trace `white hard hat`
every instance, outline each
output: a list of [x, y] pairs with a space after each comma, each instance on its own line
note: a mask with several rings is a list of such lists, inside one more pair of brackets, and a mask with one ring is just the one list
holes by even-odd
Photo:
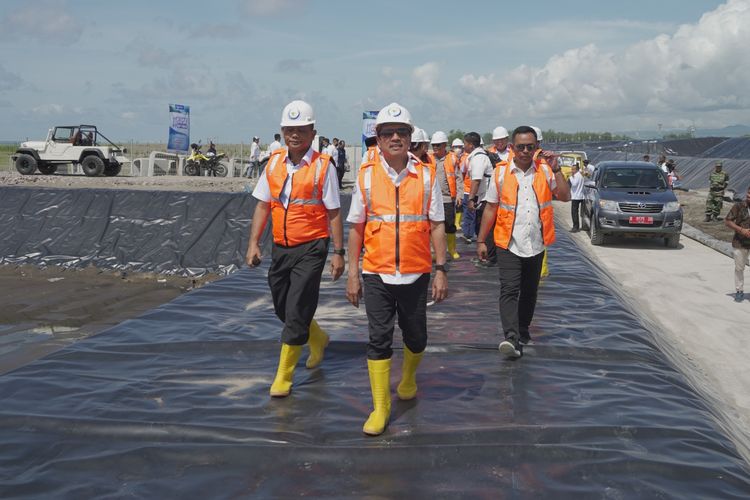
[[540, 141], [544, 140], [543, 139], [542, 130], [538, 127], [534, 126], [530, 126], [535, 130], [537, 136], [537, 140]]
[[501, 126], [498, 126], [493, 130], [492, 137], [493, 140], [508, 138], [509, 136], [507, 129]]
[[464, 145], [463, 141], [459, 138], [457, 138], [453, 140], [451, 144], [452, 147], [463, 147]]
[[411, 141], [413, 143], [417, 143], [422, 142], [422, 129], [418, 128], [419, 127], [414, 127], [413, 132], [412, 130]]
[[430, 139], [428, 134], [424, 129], [420, 129], [420, 136], [421, 136], [418, 142], [425, 143], [430, 143]]
[[480, 146], [484, 146], [485, 144], [483, 139], [480, 135]]
[[407, 109], [395, 102], [386, 106], [380, 110], [376, 118], [376, 122], [375, 123], [376, 127], [382, 124], [389, 123], [399, 123], [408, 125], [413, 130], [411, 115]]
[[447, 145], [448, 139], [447, 135], [444, 132], [440, 131], [435, 131], [437, 132], [434, 132], [431, 139], [431, 143], [434, 144], [439, 144], [446, 143]]
[[286, 105], [283, 110], [281, 120], [280, 127], [291, 126], [298, 126], [315, 125], [315, 119], [313, 109], [311, 105], [301, 100], [295, 100]]

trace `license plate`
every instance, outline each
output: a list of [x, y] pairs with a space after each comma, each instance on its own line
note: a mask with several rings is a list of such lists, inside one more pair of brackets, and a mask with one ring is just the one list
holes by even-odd
[[629, 218], [629, 222], [631, 225], [634, 224], [653, 224], [653, 217], [643, 216], [630, 216]]

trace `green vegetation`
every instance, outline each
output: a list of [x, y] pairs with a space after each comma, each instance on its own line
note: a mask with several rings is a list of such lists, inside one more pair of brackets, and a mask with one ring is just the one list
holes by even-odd
[[16, 150], [18, 146], [15, 144], [0, 144], [0, 171], [6, 171], [14, 169], [10, 163], [10, 157]]

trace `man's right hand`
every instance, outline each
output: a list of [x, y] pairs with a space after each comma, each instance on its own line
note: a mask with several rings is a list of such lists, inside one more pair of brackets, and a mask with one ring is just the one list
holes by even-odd
[[246, 262], [249, 267], [254, 267], [258, 266], [261, 262], [262, 256], [259, 246], [256, 244], [250, 244], [250, 245], [246, 254]]
[[481, 241], [477, 241], [477, 255], [481, 262], [482, 261], [486, 261], [487, 259], [487, 249], [486, 244], [485, 242], [480, 240]]
[[347, 299], [351, 304], [358, 308], [359, 306], [359, 302], [363, 295], [360, 280], [358, 274], [349, 274], [347, 281], [346, 293]]

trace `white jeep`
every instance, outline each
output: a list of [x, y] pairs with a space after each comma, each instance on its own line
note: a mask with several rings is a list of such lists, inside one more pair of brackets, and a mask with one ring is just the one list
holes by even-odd
[[115, 144], [98, 131], [96, 127], [91, 125], [78, 125], [76, 126], [59, 126], [49, 130], [46, 141], [28, 141], [21, 144], [12, 158], [18, 171], [24, 175], [34, 174], [37, 169], [43, 174], [50, 175], [55, 173], [59, 165], [68, 164], [79, 165], [84, 174], [91, 177], [103, 175], [110, 176], [116, 176], [122, 168], [122, 163], [129, 160], [121, 154], [128, 152]]

